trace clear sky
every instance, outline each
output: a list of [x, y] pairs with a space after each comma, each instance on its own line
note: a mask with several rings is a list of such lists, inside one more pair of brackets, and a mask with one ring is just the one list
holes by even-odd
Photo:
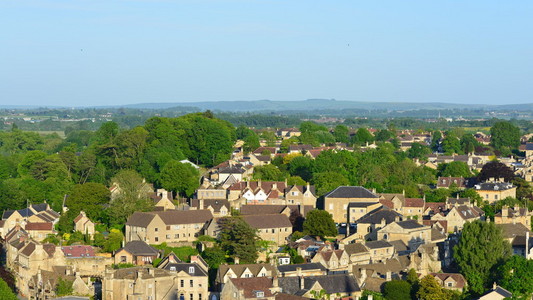
[[245, 0], [239, 1], [211, 0], [169, 1], [131, 0], [54, 0], [0, 1], [0, 105], [54, 105], [77, 106], [123, 104], [147, 102], [184, 102], [226, 100], [302, 100], [310, 98], [334, 98], [338, 100], [477, 103], [492, 104], [533, 103], [533, 1], [442, 1], [434, 0], [412, 1], [377, 1]]

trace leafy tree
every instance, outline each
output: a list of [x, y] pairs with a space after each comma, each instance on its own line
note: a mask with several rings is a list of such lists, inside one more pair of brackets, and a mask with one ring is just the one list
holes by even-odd
[[384, 129], [376, 132], [375, 137], [376, 141], [383, 141], [381, 142], [387, 141], [394, 137], [395, 136], [394, 133], [386, 129]]
[[475, 139], [473, 135], [470, 134], [466, 134], [461, 137], [460, 141], [461, 149], [464, 153], [468, 154], [474, 152], [476, 147], [480, 146], [480, 143]]
[[411, 158], [419, 158], [419, 159], [427, 157], [427, 155], [431, 154], [431, 149], [427, 146], [423, 145], [419, 143], [413, 143], [411, 147], [407, 152], [408, 157]]
[[460, 141], [456, 134], [450, 131], [446, 132], [446, 136], [442, 141], [442, 148], [443, 152], [450, 155], [450, 154], [457, 153], [462, 153], [461, 148]]
[[472, 172], [471, 172], [469, 167], [466, 163], [459, 161], [455, 161], [448, 163], [440, 164], [438, 168], [439, 172], [439, 176], [447, 177], [451, 176], [452, 177], [459, 177], [468, 178], [473, 176]]
[[427, 190], [425, 193], [427, 202], [445, 202], [447, 198], [451, 196], [452, 192], [450, 189], [444, 188], [437, 188], [439, 189]]
[[466, 223], [463, 229], [458, 243], [454, 248], [454, 258], [458, 265], [461, 273], [465, 276], [469, 284], [470, 290], [477, 294], [481, 294], [492, 285], [491, 272], [504, 260], [511, 255], [511, 249], [510, 245], [502, 236], [501, 229], [497, 228], [494, 223], [488, 223], [477, 220], [470, 223]]
[[283, 180], [284, 176], [280, 170], [280, 169], [275, 166], [271, 164], [270, 164], [262, 166], [258, 166], [254, 168], [254, 173], [253, 175], [255, 179], [260, 179], [270, 181], [276, 181]]
[[290, 185], [305, 185], [308, 183], [300, 177], [298, 176], [292, 176], [287, 179], [287, 184]]
[[411, 300], [411, 285], [407, 281], [399, 280], [391, 280], [393, 281], [386, 282], [383, 289], [383, 294], [385, 299], [396, 300]]
[[0, 279], [0, 294], [2, 297], [2, 299], [9, 300], [16, 300], [18, 299], [16, 295], [10, 288], [6, 282], [1, 278]]
[[500, 277], [498, 281], [502, 287], [513, 293], [513, 299], [531, 299], [533, 292], [533, 260], [529, 260], [520, 255], [513, 255], [502, 265], [498, 269], [497, 273]]
[[496, 149], [502, 151], [506, 150], [510, 152], [510, 150], [518, 148], [520, 144], [520, 129], [514, 125], [510, 122], [506, 121], [499, 121], [494, 124], [491, 128], [491, 145]]
[[327, 211], [314, 209], [307, 214], [306, 218], [303, 224], [303, 231], [305, 234], [318, 236], [323, 237], [337, 236], [337, 230], [335, 224], [331, 215]]
[[322, 196], [328, 192], [333, 190], [339, 186], [349, 185], [349, 181], [342, 174], [334, 172], [325, 172], [321, 173], [317, 173], [313, 174], [312, 181], [316, 188], [317, 195]]
[[344, 143], [348, 143], [349, 141], [349, 130], [345, 125], [339, 124], [334, 129], [334, 133], [335, 141], [337, 142]]
[[368, 290], [364, 290], [360, 299], [361, 300], [368, 300], [370, 295], [372, 296], [373, 300], [383, 300], [385, 299], [381, 293], [375, 292]]
[[368, 129], [362, 127], [360, 128], [359, 128], [354, 136], [353, 135], [352, 142], [354, 144], [363, 145], [367, 143], [370, 143], [374, 141], [374, 137], [368, 130]]
[[251, 152], [260, 147], [260, 144], [259, 137], [255, 132], [251, 131], [251, 133], [244, 138], [243, 150], [246, 154]]
[[442, 133], [438, 130], [434, 132], [432, 136], [431, 144], [430, 146], [433, 151], [438, 152], [440, 147], [440, 143], [442, 138]]
[[483, 203], [483, 198], [473, 189], [466, 189], [460, 192], [460, 197], [464, 198], [468, 198], [479, 207], [481, 207]]
[[162, 187], [168, 190], [176, 192], [183, 196], [190, 197], [192, 196], [199, 185], [199, 175], [197, 170], [191, 165], [187, 163], [182, 163], [175, 160], [171, 160], [166, 164], [161, 173], [160, 182]]
[[417, 294], [418, 299], [425, 300], [447, 300], [449, 299], [439, 284], [436, 280], [432, 275], [427, 275], [421, 279], [419, 284], [419, 288]]
[[107, 187], [101, 184], [89, 182], [84, 184], [79, 184], [74, 187], [72, 193], [67, 197], [66, 204], [72, 214], [76, 216], [79, 212], [83, 210], [91, 220], [95, 221], [102, 219], [102, 206], [108, 203], [110, 198], [110, 193]]
[[107, 239], [104, 243], [103, 248], [104, 252], [112, 252], [117, 250], [121, 248], [122, 242], [124, 240], [124, 236], [120, 230], [115, 229], [111, 229]]
[[225, 217], [218, 220], [221, 229], [220, 234], [220, 243], [223, 250], [231, 256], [239, 258], [241, 263], [255, 263], [258, 257], [258, 243], [259, 239], [255, 230], [240, 217]]
[[290, 214], [289, 219], [291, 223], [293, 228], [293, 233], [294, 231], [298, 231], [302, 232], [303, 230], [303, 224], [305, 219], [299, 211], [298, 209], [293, 209]]
[[477, 178], [481, 181], [485, 181], [491, 178], [496, 178], [494, 179], [503, 178], [507, 182], [511, 182], [515, 176], [513, 170], [508, 167], [504, 164], [500, 162], [496, 161], [492, 161], [485, 164], [479, 174]]
[[310, 158], [303, 156], [300, 156], [293, 158], [290, 162], [288, 166], [288, 170], [291, 175], [301, 177], [303, 180], [308, 181], [311, 179], [312, 175], [312, 161]]
[[136, 211], [149, 211], [153, 206], [153, 202], [149, 195], [151, 188], [137, 172], [132, 170], [121, 170], [112, 180], [113, 184], [119, 185], [119, 193], [111, 201], [108, 210], [109, 222], [114, 225], [123, 225], [131, 214]]
[[213, 246], [215, 247], [206, 248], [201, 254], [201, 255], [205, 260], [207, 263], [210, 269], [218, 269], [218, 267], [222, 264], [226, 262], [226, 254], [222, 248], [221, 248], [217, 245]]
[[61, 277], [59, 277], [58, 280], [58, 282], [56, 286], [56, 295], [59, 296], [63, 296], [72, 295], [73, 293], [73, 281], [68, 280]]

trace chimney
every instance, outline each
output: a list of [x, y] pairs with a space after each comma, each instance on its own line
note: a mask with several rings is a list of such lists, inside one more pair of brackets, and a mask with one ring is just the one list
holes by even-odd
[[299, 212], [302, 216], [303, 218], [304, 214], [305, 210], [304, 211], [304, 206], [303, 204], [299, 204], [298, 206]]
[[277, 190], [277, 184], [275, 181], [272, 185], [271, 191], [272, 190]]
[[152, 276], [156, 275], [155, 274], [155, 269], [151, 267], [148, 268], [148, 273]]
[[298, 278], [299, 277], [303, 276], [302, 275], [302, 268], [301, 267], [297, 267], [296, 270]]
[[405, 196], [405, 189], [402, 190], [402, 195]]
[[303, 290], [304, 288], [304, 278], [303, 276], [299, 276], [300, 289]]
[[235, 257], [234, 260], [234, 262], [236, 265], [239, 264], [240, 260], [239, 257]]
[[400, 222], [400, 216], [395, 216], [395, 222]]
[[285, 183], [285, 187], [287, 187], [288, 181], [287, 183], [287, 178], [285, 178], [284, 185]]
[[392, 280], [391, 275], [391, 271], [387, 271], [386, 274], [386, 281], [391, 281]]
[[275, 276], [273, 278], [273, 284], [272, 282], [273, 288], [278, 288], [279, 286], [278, 278], [279, 277]]
[[200, 210], [204, 209], [204, 199], [199, 199], [199, 205], [198, 209]]
[[508, 217], [508, 207], [509, 206], [506, 205], [502, 206], [502, 217]]
[[360, 276], [361, 274], [360, 280], [360, 285], [359, 283], [360, 287], [364, 282], [366, 279], [367, 275], [366, 268], [362, 268], [361, 270], [360, 268]]
[[529, 231], [526, 231], [526, 235], [525, 248], [525, 255], [526, 259], [528, 259], [529, 253]]
[[494, 177], [490, 177], [489, 180], [489, 182], [495, 182], [495, 178]]

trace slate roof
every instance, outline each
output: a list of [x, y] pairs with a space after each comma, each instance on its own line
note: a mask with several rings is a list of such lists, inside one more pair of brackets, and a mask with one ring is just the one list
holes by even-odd
[[456, 282], [456, 288], [461, 288], [465, 287], [466, 283], [466, 281], [462, 274], [456, 273], [431, 273], [429, 274], [437, 278], [438, 278], [443, 282], [450, 277]]
[[273, 297], [273, 295], [270, 290], [272, 287], [272, 280], [267, 277], [253, 277], [251, 278], [232, 278], [230, 279], [237, 289], [243, 291], [243, 293], [245, 298], [258, 298], [256, 294], [257, 291], [263, 292], [264, 296], [259, 298]]
[[394, 222], [396, 219], [396, 217], [402, 218], [402, 215], [395, 211], [387, 209], [381, 209], [377, 211], [369, 214], [361, 218], [356, 222], [358, 223], [371, 224], [376, 224], [381, 223], [381, 219], [385, 219], [385, 223], [388, 224]]
[[[169, 263], [165, 265], [163, 269], [170, 271], [182, 272], [180, 271], [182, 271], [192, 276], [200, 276], [200, 277], [204, 276], [208, 276], [207, 272], [195, 263]], [[189, 273], [189, 268], [191, 267], [195, 268], [193, 273]]]
[[476, 190], [486, 190], [490, 191], [499, 190], [506, 190], [510, 189], [515, 188], [517, 188], [510, 183], [494, 182], [485, 182], [483, 183], [478, 183], [475, 187]]
[[427, 227], [423, 225], [418, 223], [416, 220], [407, 220], [405, 221], [401, 221], [396, 223], [401, 227], [405, 229], [413, 229]]
[[345, 245], [344, 248], [345, 252], [349, 255], [363, 253], [368, 253], [368, 249], [361, 243], [353, 243], [351, 244]]
[[289, 219], [286, 215], [280, 214], [266, 214], [264, 215], [247, 215], [243, 216], [244, 221], [254, 228], [259, 229], [278, 228], [289, 227], [293, 227]]
[[204, 205], [205, 206], [201, 207], [200, 206], [200, 200], [198, 199], [192, 199], [191, 202], [191, 207], [194, 207], [198, 209], [206, 209], [210, 206], [213, 208], [214, 212], [220, 212], [221, 208], [225, 206], [229, 211], [230, 209], [230, 204], [228, 200], [210, 199], [203, 199]]
[[251, 273], [255, 276], [257, 276], [262, 269], [264, 268], [268, 271], [272, 272], [274, 271], [274, 267], [270, 264], [248, 264], [228, 265], [224, 264], [219, 266], [218, 274], [218, 278], [219, 282], [222, 282], [223, 277], [230, 269], [235, 273], [237, 277], [240, 277], [246, 269], [250, 270]]
[[340, 186], [338, 187], [332, 191], [325, 194], [324, 197], [333, 198], [379, 198], [379, 196], [378, 196], [367, 189], [363, 187], [359, 186]]
[[525, 236], [527, 231], [529, 231], [531, 237], [532, 234], [530, 230], [524, 225], [520, 223], [516, 223], [518, 224], [496, 224], [496, 227], [498, 227], [502, 229], [502, 233], [504, 238], [509, 239], [511, 239], [517, 236]]
[[143, 212], [136, 212], [129, 217], [126, 225], [142, 227], [147, 227], [156, 215], [160, 217], [166, 225], [186, 224], [190, 224], [205, 223], [213, 218], [213, 216], [210, 210], [171, 210], [167, 211]]
[[126, 223], [126, 225], [141, 227], [147, 227], [153, 219], [155, 216], [154, 214], [142, 212], [134, 212], [128, 219]]
[[[250, 215], [273, 214], [279, 214], [287, 207], [289, 207], [291, 212], [295, 210], [299, 210], [298, 205], [276, 205], [261, 204], [257, 205], [242, 205], [240, 209], [241, 215]], [[315, 208], [311, 205], [304, 205], [304, 217], [310, 211]]]
[[406, 244], [401, 240], [396, 240], [394, 241], [390, 241], [389, 243], [394, 247], [396, 252], [398, 253], [400, 252], [407, 251], [409, 250]]
[[463, 205], [461, 206], [456, 207], [456, 209], [461, 217], [466, 220], [471, 219], [475, 219], [480, 217], [480, 216], [485, 213], [480, 209], [478, 210], [474, 209], [478, 207], [470, 207]]
[[367, 241], [364, 245], [370, 249], [375, 249], [389, 247], [393, 247], [393, 245], [384, 240], [379, 240], [375, 241]]
[[245, 172], [241, 167], [233, 166], [227, 166], [229, 167], [224, 167], [219, 169], [218, 173], [231, 174], [241, 174]]
[[446, 235], [442, 233], [438, 230], [436, 228], [432, 228], [431, 231], [431, 240], [433, 241], [437, 241], [446, 239]]
[[[113, 278], [118, 279], [125, 279], [136, 280], [140, 274], [143, 279], [171, 276], [170, 272], [166, 270], [157, 268], [145, 267], [133, 267], [131, 268], [127, 268], [115, 270], [114, 269]], [[150, 269], [153, 273], [153, 276], [149, 271]]]
[[36, 244], [34, 242], [30, 242], [22, 249], [21, 254], [22, 254], [26, 256], [30, 256], [34, 251], [36, 248]]
[[45, 211], [48, 209], [48, 204], [46, 203], [42, 203], [38, 204], [33, 204], [29, 206], [34, 209], [36, 212], [40, 212]]
[[282, 277], [278, 279], [279, 285], [285, 293], [301, 295], [312, 288], [317, 281], [323, 289], [325, 289], [327, 294], [346, 293], [350, 294], [361, 290], [354, 277], [347, 274], [336, 274], [334, 275], [312, 276], [303, 277], [304, 283], [304, 291], [300, 289], [300, 277]]
[[529, 151], [533, 150], [533, 143], [529, 143], [529, 142], [525, 144], [525, 147], [526, 145], [525, 150], [531, 150]]
[[377, 204], [379, 202], [350, 202], [348, 205], [349, 208], [356, 207], [366, 207]]
[[122, 248], [116, 251], [124, 250], [131, 254], [138, 256], [140, 255], [147, 256], [157, 256], [159, 252], [158, 250], [152, 247], [143, 241], [130, 241]]
[[297, 268], [301, 268], [303, 272], [304, 271], [313, 270], [317, 270], [326, 271], [326, 269], [322, 264], [318, 263], [303, 263], [303, 264], [283, 265], [281, 265], [277, 266], [278, 271], [283, 273], [290, 272], [296, 272]]

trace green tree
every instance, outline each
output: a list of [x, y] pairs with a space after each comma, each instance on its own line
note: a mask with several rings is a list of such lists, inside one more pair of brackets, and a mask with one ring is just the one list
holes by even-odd
[[339, 124], [334, 129], [334, 133], [335, 141], [337, 142], [344, 143], [348, 143], [349, 141], [349, 130], [345, 125]]
[[303, 231], [305, 234], [319, 236], [323, 238], [326, 237], [337, 236], [337, 230], [335, 224], [331, 215], [327, 211], [314, 209], [307, 214], [306, 218], [303, 224]]
[[533, 292], [533, 260], [529, 260], [519, 255], [513, 255], [502, 265], [498, 269], [497, 273], [499, 277], [498, 281], [502, 287], [513, 293], [513, 299], [531, 299]]
[[58, 296], [65, 296], [72, 295], [73, 293], [73, 281], [68, 280], [61, 277], [59, 277], [58, 280], [58, 282], [55, 289], [57, 297]]
[[148, 196], [152, 191], [150, 186], [136, 171], [130, 170], [122, 170], [112, 178], [112, 182], [119, 187], [117, 195], [111, 200], [108, 209], [109, 221], [111, 225], [124, 225], [128, 217], [136, 211], [150, 211], [153, 207], [153, 200]]
[[368, 129], [362, 127], [360, 128], [359, 128], [354, 136], [353, 135], [352, 142], [354, 144], [363, 145], [367, 143], [370, 143], [374, 141], [374, 137], [368, 130]]
[[385, 299], [392, 300], [411, 300], [411, 285], [407, 281], [399, 280], [391, 280], [393, 281], [386, 282], [383, 289], [383, 294]]
[[479, 295], [491, 286], [492, 282], [491, 273], [497, 265], [511, 255], [511, 249], [510, 245], [502, 236], [501, 229], [497, 228], [494, 223], [489, 223], [478, 220], [470, 223], [466, 223], [463, 229], [458, 243], [454, 248], [454, 258], [458, 265], [461, 273], [465, 276], [469, 284], [470, 290]]
[[109, 202], [110, 197], [110, 193], [107, 187], [101, 184], [89, 182], [84, 184], [79, 184], [74, 187], [72, 193], [67, 197], [66, 204], [73, 215], [77, 215], [80, 211], [84, 211], [90, 219], [94, 221], [102, 219], [103, 206]]
[[251, 133], [244, 138], [243, 150], [245, 154], [247, 154], [253, 151], [259, 147], [260, 147], [260, 141], [258, 136], [255, 132], [251, 131]]
[[476, 147], [481, 145], [480, 144], [477, 140], [476, 140], [472, 134], [466, 134], [461, 137], [460, 141], [461, 149], [464, 153], [468, 154], [474, 152]]
[[322, 196], [328, 192], [333, 190], [339, 186], [349, 185], [349, 181], [346, 177], [339, 173], [333, 172], [324, 172], [318, 173], [313, 174], [312, 183], [315, 185], [317, 194], [318, 196]]
[[376, 141], [380, 141], [384, 142], [389, 140], [395, 136], [392, 132], [386, 129], [381, 130], [377, 131], [375, 137]]
[[460, 141], [456, 134], [451, 131], [447, 131], [445, 137], [442, 141], [442, 148], [443, 152], [449, 155], [453, 154], [454, 153], [462, 153], [461, 148]]
[[312, 160], [309, 158], [305, 156], [298, 156], [294, 158], [293, 158], [288, 165], [288, 169], [289, 173], [293, 176], [298, 176], [302, 178], [303, 180], [308, 181], [311, 179], [312, 175]]
[[215, 247], [210, 247], [205, 249], [201, 254], [201, 255], [207, 263], [210, 269], [218, 269], [218, 267], [222, 264], [226, 262], [226, 254], [222, 248], [217, 245], [213, 246]]
[[511, 123], [507, 121], [499, 121], [494, 124], [491, 128], [491, 145], [496, 149], [500, 151], [505, 151], [510, 152], [510, 150], [518, 148], [520, 144], [520, 129]]
[[447, 300], [449, 299], [443, 289], [432, 275], [427, 275], [421, 279], [419, 284], [419, 288], [417, 294], [418, 299], [425, 300]]
[[254, 179], [259, 179], [269, 181], [279, 181], [284, 179], [284, 176], [280, 169], [275, 166], [275, 165], [270, 164], [262, 166], [258, 166], [254, 168]]
[[220, 242], [222, 249], [232, 257], [237, 257], [240, 259], [240, 263], [255, 263], [258, 257], [258, 244], [259, 238], [255, 229], [248, 224], [240, 217], [226, 217], [219, 219], [220, 233]]
[[439, 172], [439, 176], [446, 177], [459, 177], [468, 178], [473, 176], [472, 171], [471, 173], [469, 166], [464, 162], [458, 161], [454, 161], [449, 163], [440, 164], [438, 168]]
[[407, 152], [408, 157], [411, 158], [417, 158], [421, 159], [427, 157], [427, 155], [431, 154], [431, 149], [427, 146], [423, 145], [419, 143], [413, 143], [411, 147]]
[[182, 163], [175, 160], [170, 160], [164, 167], [161, 173], [160, 178], [160, 182], [162, 187], [170, 191], [176, 192], [183, 196], [190, 197], [192, 196], [199, 185], [199, 175], [197, 170], [191, 165], [187, 163]]
[[110, 252], [110, 253], [117, 250], [121, 248], [123, 240], [124, 240], [124, 236], [120, 230], [115, 229], [111, 229], [111, 230], [106, 241], [104, 242], [103, 249], [106, 252]]
[[1, 278], [0, 279], [0, 291], [1, 299], [6, 300], [16, 300], [18, 299], [16, 295], [10, 288], [6, 282]]
[[439, 151], [441, 141], [442, 137], [442, 133], [439, 131], [435, 131], [432, 136], [430, 148], [435, 152]]

